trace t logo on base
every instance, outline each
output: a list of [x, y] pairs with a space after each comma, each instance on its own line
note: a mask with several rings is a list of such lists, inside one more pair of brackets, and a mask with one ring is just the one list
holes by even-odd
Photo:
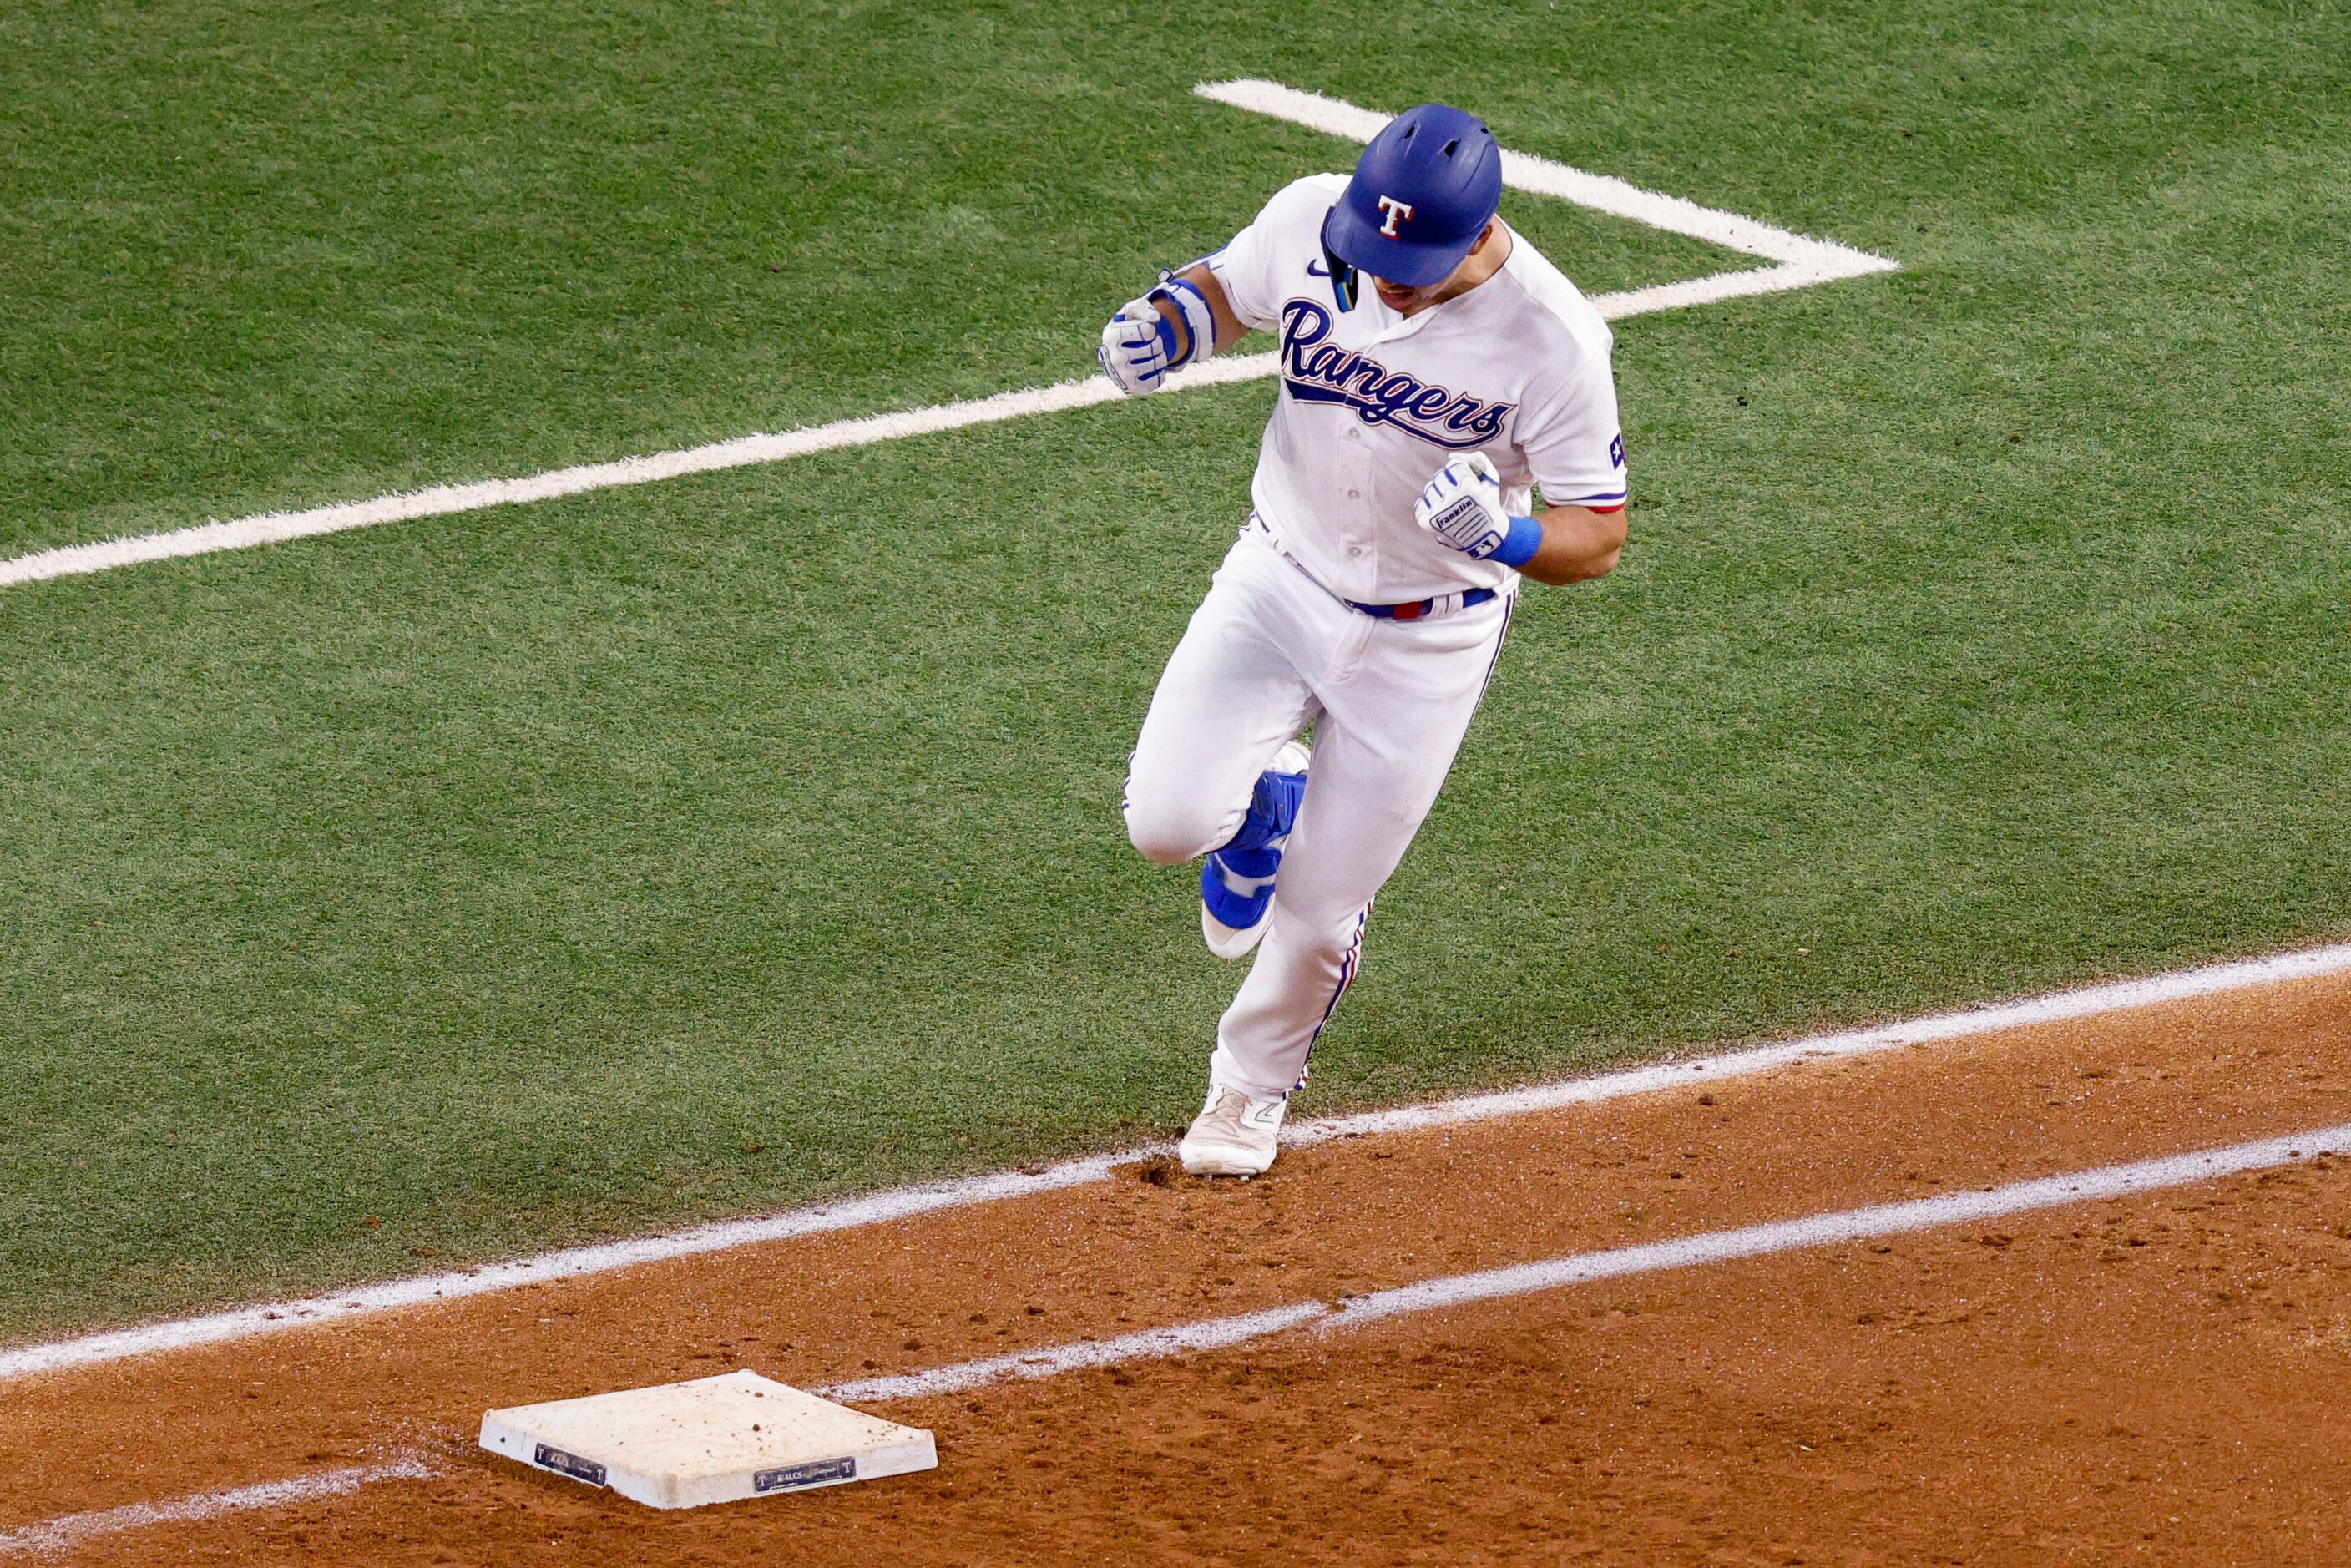
[[1382, 194], [1376, 201], [1385, 218], [1380, 232], [1384, 237], [1398, 237], [1398, 222], [1412, 218], [1414, 209], [1412, 205]]

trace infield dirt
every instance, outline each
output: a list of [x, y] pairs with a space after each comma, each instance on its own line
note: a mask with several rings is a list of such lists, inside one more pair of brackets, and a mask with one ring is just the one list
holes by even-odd
[[2351, 1121], [2351, 980], [2333, 977], [1488, 1123], [1298, 1148], [1257, 1183], [1206, 1185], [1146, 1164], [1113, 1182], [209, 1348], [0, 1384], [0, 1528], [422, 1451], [440, 1473], [275, 1510], [121, 1533], [86, 1545], [72, 1561], [332, 1563], [1457, 1563], [1516, 1561], [1739, 1564], [2174, 1561], [2204, 1564], [2339, 1563], [2351, 1479], [2351, 1165], [2338, 1159], [1978, 1226], [1697, 1268], [1398, 1319], [1334, 1335], [1296, 1332], [1224, 1351], [890, 1404], [882, 1413], [936, 1430], [942, 1468], [927, 1475], [668, 1516], [477, 1454], [469, 1445], [482, 1409], [746, 1367], [807, 1387], [1624, 1244], [1969, 1188]]

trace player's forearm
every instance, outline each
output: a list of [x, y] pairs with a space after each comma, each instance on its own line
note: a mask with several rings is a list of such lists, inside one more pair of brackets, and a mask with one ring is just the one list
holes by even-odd
[[1626, 510], [1596, 512], [1580, 506], [1549, 507], [1536, 516], [1543, 529], [1542, 540], [1535, 554], [1520, 568], [1523, 575], [1548, 585], [1560, 586], [1603, 577], [1614, 567], [1626, 538]]
[[[1180, 270], [1176, 276], [1194, 285], [1207, 300], [1216, 326], [1215, 341], [1207, 353], [1223, 351], [1248, 331], [1233, 311], [1220, 282], [1204, 262]], [[1174, 306], [1163, 298], [1153, 301], [1161, 313], [1174, 323], [1180, 342], [1189, 342], [1185, 323]], [[1208, 357], [1205, 353], [1191, 356], [1196, 360]]]

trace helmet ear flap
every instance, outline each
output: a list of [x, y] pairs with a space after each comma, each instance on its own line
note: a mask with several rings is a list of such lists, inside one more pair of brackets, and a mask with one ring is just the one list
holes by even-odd
[[1326, 243], [1322, 249], [1337, 308], [1343, 312], [1353, 310], [1358, 297], [1358, 270], [1339, 257]]
[[1328, 241], [1331, 223], [1337, 211], [1335, 207], [1325, 214], [1320, 235], [1326, 271], [1332, 284], [1335, 305], [1340, 311], [1346, 312], [1353, 308], [1359, 296], [1359, 276], [1355, 267], [1340, 257]]

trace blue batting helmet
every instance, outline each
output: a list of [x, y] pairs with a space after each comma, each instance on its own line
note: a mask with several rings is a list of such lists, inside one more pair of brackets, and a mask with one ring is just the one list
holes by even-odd
[[1489, 128], [1474, 116], [1448, 105], [1431, 103], [1408, 110], [1391, 121], [1364, 149], [1350, 183], [1323, 222], [1322, 241], [1335, 277], [1343, 265], [1407, 288], [1440, 282], [1460, 263], [1497, 211], [1502, 182], [1499, 149]]

